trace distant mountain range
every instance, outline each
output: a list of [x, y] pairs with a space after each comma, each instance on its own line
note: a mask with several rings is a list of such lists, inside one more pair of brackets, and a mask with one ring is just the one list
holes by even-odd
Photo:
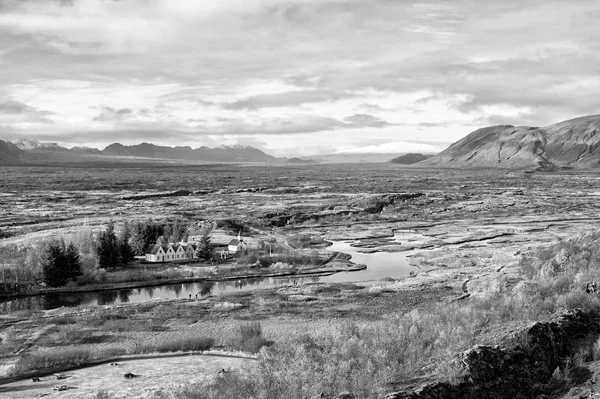
[[419, 166], [425, 166], [469, 168], [491, 167], [532, 169], [549, 171], [561, 168], [587, 168], [600, 166], [600, 115], [592, 115], [569, 120], [544, 127], [534, 127], [505, 125], [493, 126], [476, 130], [438, 154], [417, 164]]
[[[188, 146], [169, 147], [144, 142], [140, 144], [127, 146], [119, 143], [113, 143], [102, 150], [88, 147], [74, 147], [70, 149], [51, 142], [42, 142], [30, 139], [21, 139], [9, 144], [12, 148], [10, 157], [7, 150], [0, 160], [0, 164], [36, 163], [89, 162], [143, 162], [144, 159], [176, 160], [195, 162], [242, 162], [298, 165], [320, 163], [362, 163], [385, 162], [401, 154], [393, 153], [358, 153], [328, 154], [309, 157], [278, 158], [268, 154], [254, 147], [243, 145], [226, 145], [214, 148], [206, 147], [193, 148]], [[18, 154], [12, 150], [19, 150]]]
[[188, 146], [169, 147], [146, 143], [128, 146], [118, 143], [113, 143], [102, 150], [88, 147], [74, 147], [70, 149], [61, 146], [56, 143], [43, 142], [29, 139], [21, 139], [11, 143], [0, 140], [0, 165], [14, 165], [22, 163], [30, 163], [91, 162], [114, 161], [123, 162], [139, 162], [145, 159], [178, 160], [195, 162], [242, 162], [280, 164], [297, 164], [314, 163], [314, 161], [295, 158], [278, 158], [270, 155], [254, 147], [241, 145], [226, 145], [215, 148], [204, 147], [192, 148]]
[[387, 162], [415, 165], [421, 167], [459, 168], [515, 168], [553, 171], [562, 168], [591, 168], [600, 166], [600, 115], [592, 115], [569, 120], [544, 127], [502, 125], [487, 127], [476, 130], [438, 154], [430, 157], [421, 154], [357, 153], [338, 153], [313, 156], [309, 158], [277, 158], [251, 146], [236, 145], [213, 148], [169, 147], [146, 143], [129, 146], [118, 143], [111, 144], [103, 150], [85, 147], [64, 148], [55, 143], [44, 143], [33, 140], [24, 139], [11, 143], [0, 140], [0, 165], [13, 165], [23, 163], [100, 162], [145, 162], [150, 159], [165, 162], [172, 160], [199, 162], [249, 162], [275, 164], [336, 163]]
[[216, 148], [202, 147], [194, 149], [188, 146], [182, 147], [180, 146], [176, 147], [160, 146], [148, 143], [143, 143], [131, 146], [126, 146], [118, 143], [114, 143], [105, 148], [101, 153], [107, 155], [126, 157], [134, 157], [157, 158], [196, 161], [221, 162], [248, 162], [279, 163], [281, 160], [265, 153], [259, 149], [249, 146], [236, 145], [228, 146], [221, 146]]
[[[388, 162], [393, 158], [398, 157], [401, 153], [394, 153], [358, 152], [356, 153], [347, 152], [343, 153], [332, 153], [309, 156], [311, 161], [321, 163], [383, 163]], [[310, 159], [307, 157], [302, 157], [302, 159]]]

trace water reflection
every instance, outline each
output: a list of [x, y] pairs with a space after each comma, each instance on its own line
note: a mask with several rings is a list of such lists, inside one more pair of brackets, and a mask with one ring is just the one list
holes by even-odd
[[199, 283], [200, 288], [199, 293], [199, 295], [204, 296], [212, 294], [213, 289], [216, 283], [207, 281]]
[[181, 284], [168, 284], [160, 286], [81, 293], [60, 293], [18, 298], [0, 302], [0, 313], [4, 314], [18, 311], [41, 310], [46, 310], [64, 307], [92, 305], [109, 305], [125, 303], [139, 303], [161, 298], [166, 299], [189, 298], [198, 298], [210, 295], [221, 295], [239, 291], [280, 286], [303, 282], [318, 282], [320, 277], [294, 278], [254, 278], [223, 281], [205, 281]]

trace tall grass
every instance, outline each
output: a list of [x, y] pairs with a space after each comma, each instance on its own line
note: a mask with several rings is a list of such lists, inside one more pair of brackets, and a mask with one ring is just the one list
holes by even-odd
[[41, 352], [22, 357], [17, 360], [10, 372], [13, 376], [29, 371], [49, 369], [59, 367], [78, 366], [89, 362], [95, 360], [125, 355], [126, 351], [125, 348], [117, 347], [110, 347], [106, 348], [95, 349], [71, 348], [65, 348], [58, 351], [45, 352]]
[[128, 355], [159, 353], [165, 353], [183, 351], [202, 351], [210, 349], [214, 344], [214, 338], [199, 336], [201, 337], [188, 337], [173, 339], [165, 339], [158, 342], [146, 343], [129, 348], [118, 346], [88, 349], [89, 348], [62, 348], [58, 350], [39, 352], [19, 358], [10, 372], [14, 376], [25, 372], [37, 370], [41, 371], [45, 369], [82, 365], [90, 362], [119, 356]]
[[210, 337], [186, 337], [182, 338], [165, 340], [157, 343], [145, 344], [138, 346], [135, 352], [140, 354], [157, 352], [162, 353], [167, 352], [190, 351], [204, 351], [210, 349], [214, 344], [214, 339]]

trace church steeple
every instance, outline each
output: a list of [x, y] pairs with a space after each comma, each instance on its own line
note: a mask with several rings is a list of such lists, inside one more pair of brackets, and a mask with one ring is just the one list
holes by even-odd
[[238, 242], [241, 242], [242, 240], [241, 233], [241, 229], [238, 234]]

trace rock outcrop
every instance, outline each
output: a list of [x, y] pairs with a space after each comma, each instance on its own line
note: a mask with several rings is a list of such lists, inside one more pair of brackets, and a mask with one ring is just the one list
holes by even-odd
[[534, 323], [518, 335], [519, 339], [513, 339], [513, 344], [506, 347], [477, 346], [463, 353], [458, 360], [466, 370], [466, 374], [459, 383], [439, 382], [423, 382], [402, 387], [396, 387], [395, 391], [386, 395], [384, 399], [421, 399], [498, 398], [535, 398], [540, 395], [551, 394], [556, 387], [552, 382], [552, 376], [557, 367], [564, 367], [565, 363], [574, 353], [580, 340], [600, 334], [600, 323], [597, 314], [591, 312], [573, 311], [564, 314], [551, 321]]
[[588, 168], [600, 165], [600, 114], [573, 119], [544, 127], [535, 127], [504, 125], [494, 126], [478, 129], [449, 147], [437, 155], [418, 163], [419, 166], [428, 166], [470, 168], [492, 167], [534, 169], [550, 171], [560, 168]]

